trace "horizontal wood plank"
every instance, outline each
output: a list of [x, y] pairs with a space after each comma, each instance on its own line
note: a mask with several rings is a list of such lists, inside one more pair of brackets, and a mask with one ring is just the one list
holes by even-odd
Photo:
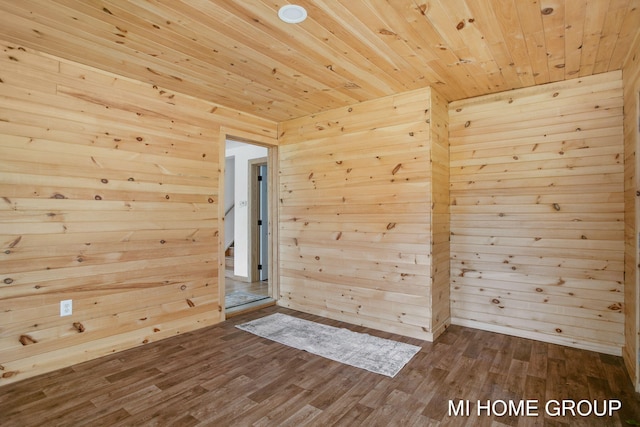
[[568, 81], [450, 104], [451, 182], [451, 307], [453, 321], [459, 324], [480, 326], [507, 333], [619, 354], [623, 344], [624, 220], [622, 123], [619, 109], [622, 104], [622, 87], [619, 72]]
[[[0, 380], [0, 385], [223, 321], [218, 279], [219, 191], [219, 134], [221, 125], [233, 125], [246, 133], [263, 137], [276, 135], [276, 123], [246, 117], [248, 123], [242, 124], [244, 115], [185, 95], [23, 49], [14, 50], [3, 41], [0, 123], [0, 261], [3, 267], [0, 280], [0, 363], [5, 373]], [[60, 317], [60, 300], [73, 300], [73, 315]]]

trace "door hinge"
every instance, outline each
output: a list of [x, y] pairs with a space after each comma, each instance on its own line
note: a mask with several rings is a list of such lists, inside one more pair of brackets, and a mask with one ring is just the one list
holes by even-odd
[[260, 175], [258, 175], [258, 181], [262, 181], [263, 179], [264, 178]]
[[258, 266], [258, 270], [262, 270], [263, 266], [262, 268], [262, 264], [259, 264]]
[[258, 220], [258, 225], [261, 226], [262, 224], [262, 220]]

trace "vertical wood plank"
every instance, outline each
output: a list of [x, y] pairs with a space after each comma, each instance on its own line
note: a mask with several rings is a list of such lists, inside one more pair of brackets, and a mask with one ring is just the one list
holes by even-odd
[[640, 391], [640, 368], [639, 364], [640, 350], [640, 278], [638, 271], [640, 259], [638, 245], [638, 233], [640, 229], [640, 196], [640, 176], [638, 166], [638, 151], [640, 147], [640, 53], [640, 37], [636, 37], [635, 43], [628, 56], [622, 71], [624, 87], [624, 143], [625, 165], [624, 181], [625, 225], [625, 319], [625, 345], [623, 351], [623, 356], [627, 370], [632, 378], [636, 391]]

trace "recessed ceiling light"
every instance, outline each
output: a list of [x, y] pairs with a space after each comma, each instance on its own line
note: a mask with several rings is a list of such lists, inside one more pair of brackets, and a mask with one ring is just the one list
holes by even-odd
[[279, 18], [283, 21], [287, 23], [296, 24], [304, 21], [307, 17], [307, 12], [302, 6], [296, 5], [286, 5], [281, 7], [278, 13]]

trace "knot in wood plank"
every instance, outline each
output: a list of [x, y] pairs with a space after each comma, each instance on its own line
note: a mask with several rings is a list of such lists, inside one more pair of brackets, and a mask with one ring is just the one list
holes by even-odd
[[19, 339], [19, 342], [24, 346], [25, 346], [37, 343], [38, 341], [32, 337], [28, 335], [21, 335]]

